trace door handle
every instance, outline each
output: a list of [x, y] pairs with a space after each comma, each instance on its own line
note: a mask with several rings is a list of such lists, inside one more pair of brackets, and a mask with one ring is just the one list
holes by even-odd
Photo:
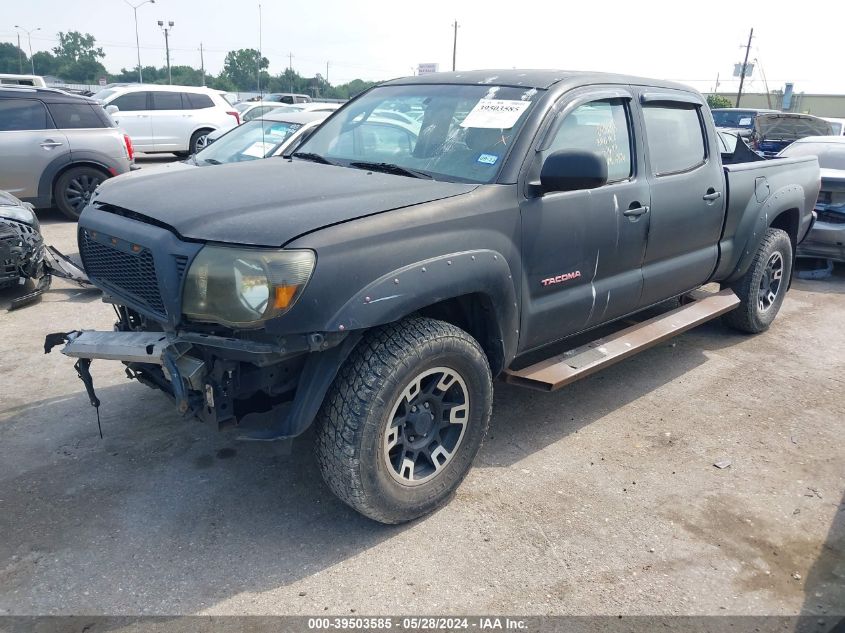
[[638, 207], [630, 208], [623, 212], [623, 215], [630, 217], [635, 217], [643, 215], [649, 212], [649, 206], [640, 206]]
[[708, 193], [703, 196], [703, 200], [710, 202], [714, 201], [720, 198], [722, 194], [718, 191], [708, 190]]
[[48, 139], [41, 143], [40, 146], [45, 149], [50, 149], [54, 147], [62, 146], [63, 144], [62, 142], [58, 142], [51, 140], [53, 139]]

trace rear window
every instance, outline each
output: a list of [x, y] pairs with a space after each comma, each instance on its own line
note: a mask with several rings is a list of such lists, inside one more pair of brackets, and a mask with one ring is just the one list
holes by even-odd
[[183, 107], [181, 93], [175, 92], [153, 92], [153, 110], [181, 110]]
[[652, 169], [656, 176], [687, 171], [703, 164], [706, 156], [703, 132], [698, 108], [693, 105], [673, 103], [667, 104], [644, 105], [643, 110], [649, 155]]
[[104, 115], [102, 116], [96, 111], [95, 107], [87, 103], [51, 103], [48, 107], [57, 128], [62, 129], [95, 128], [111, 127]]
[[214, 104], [209, 95], [197, 93], [182, 93], [183, 108], [188, 109], [201, 109], [214, 107]]
[[109, 105], [115, 105], [121, 111], [141, 111], [148, 110], [147, 99], [148, 92], [133, 92], [125, 94], [114, 99]]
[[0, 99], [0, 131], [41, 130], [51, 128], [48, 119], [47, 110], [42, 102], [34, 99]]

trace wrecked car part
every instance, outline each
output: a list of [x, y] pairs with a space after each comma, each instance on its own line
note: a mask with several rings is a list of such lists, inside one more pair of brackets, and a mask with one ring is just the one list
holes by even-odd
[[45, 254], [45, 265], [53, 276], [59, 277], [75, 283], [81, 287], [87, 289], [96, 289], [81, 266], [52, 246], [47, 246]]
[[50, 285], [50, 279], [44, 263], [45, 251], [38, 221], [30, 204], [21, 201], [6, 192], [0, 191], [0, 289], [25, 285], [28, 279], [36, 280], [36, 289], [13, 300], [10, 309], [18, 308], [31, 303], [43, 294]]

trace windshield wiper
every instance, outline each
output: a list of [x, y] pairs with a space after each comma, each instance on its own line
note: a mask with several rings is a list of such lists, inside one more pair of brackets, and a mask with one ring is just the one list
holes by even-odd
[[406, 176], [425, 179], [433, 179], [433, 176], [425, 172], [400, 166], [396, 164], [383, 162], [350, 162], [348, 166], [356, 168], [365, 169], [398, 175]]
[[214, 165], [218, 165], [222, 164], [222, 162], [216, 159], [210, 158], [205, 158], [207, 159], [203, 159], [203, 162], [207, 164]]
[[328, 165], [333, 165], [335, 164], [324, 157], [318, 154], [309, 152], [293, 152], [292, 157]]

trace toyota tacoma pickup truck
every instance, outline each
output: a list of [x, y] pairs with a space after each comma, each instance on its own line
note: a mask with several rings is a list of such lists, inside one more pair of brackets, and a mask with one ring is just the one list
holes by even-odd
[[[370, 89], [337, 111], [289, 156], [215, 168], [117, 178], [103, 183], [79, 219], [78, 243], [85, 270], [117, 312], [114, 331], [73, 330], [48, 336], [44, 350], [63, 343], [95, 406], [99, 404], [88, 368], [93, 359], [121, 360], [128, 376], [168, 394], [181, 415], [235, 430], [244, 439], [289, 441], [315, 423], [316, 456], [327, 484], [346, 503], [377, 522], [396, 523], [419, 517], [443, 503], [464, 478], [483, 440], [491, 414], [494, 379], [544, 390], [554, 389], [721, 314], [728, 325], [751, 334], [767, 330], [778, 312], [791, 281], [794, 249], [808, 233], [820, 184], [818, 160], [808, 157], [744, 163], [722, 158], [712, 118], [702, 95], [682, 85], [614, 74], [504, 70], [444, 73], [394, 80]], [[414, 124], [385, 117], [384, 112], [404, 113]]]

